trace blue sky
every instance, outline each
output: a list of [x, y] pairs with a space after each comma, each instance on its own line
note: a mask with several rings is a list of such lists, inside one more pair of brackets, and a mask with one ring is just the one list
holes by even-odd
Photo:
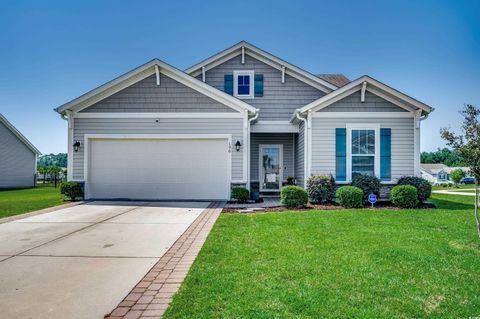
[[439, 136], [439, 129], [443, 126], [459, 127], [460, 117], [457, 110], [465, 103], [480, 104], [480, 1], [240, 1], [114, 1], [11, 1], [2, 3], [0, 13], [0, 111], [44, 153], [66, 152], [66, 123], [52, 109], [155, 57], [183, 69], [243, 39], [313, 73], [343, 73], [352, 80], [366, 73], [436, 108], [428, 120], [422, 123], [422, 150], [433, 150], [444, 145]]

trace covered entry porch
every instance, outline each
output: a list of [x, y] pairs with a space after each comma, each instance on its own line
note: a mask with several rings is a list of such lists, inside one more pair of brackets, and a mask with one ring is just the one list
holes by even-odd
[[251, 133], [250, 138], [250, 167], [249, 171], [250, 177], [250, 187], [251, 191], [258, 191], [263, 195], [278, 195], [282, 186], [288, 184], [295, 183], [303, 187], [303, 183], [298, 183], [303, 181], [303, 164], [298, 162], [302, 157], [297, 154], [300, 150], [299, 133], [287, 133], [283, 132], [275, 133], [261, 133]]

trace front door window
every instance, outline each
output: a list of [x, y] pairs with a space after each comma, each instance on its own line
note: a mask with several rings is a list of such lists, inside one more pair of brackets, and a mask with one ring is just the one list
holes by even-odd
[[260, 145], [260, 184], [261, 190], [265, 191], [269, 191], [280, 190], [282, 181], [281, 171], [282, 163], [282, 151], [280, 145]]

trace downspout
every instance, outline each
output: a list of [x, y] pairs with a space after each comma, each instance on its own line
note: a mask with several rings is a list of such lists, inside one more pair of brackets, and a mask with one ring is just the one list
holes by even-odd
[[303, 182], [304, 180], [304, 186], [305, 186], [307, 175], [307, 169], [308, 149], [308, 120], [300, 116], [300, 112], [299, 109], [297, 109], [295, 114], [296, 118], [304, 122], [304, 177]]
[[250, 139], [251, 123], [257, 119], [259, 115], [259, 111], [260, 110], [256, 109], [255, 114], [252, 118], [248, 119], [247, 132], [247, 141], [246, 145], [247, 149], [247, 182], [246, 186], [249, 191], [251, 190], [250, 180], [251, 178], [250, 162], [251, 158], [250, 153], [250, 147], [251, 147], [250, 143]]

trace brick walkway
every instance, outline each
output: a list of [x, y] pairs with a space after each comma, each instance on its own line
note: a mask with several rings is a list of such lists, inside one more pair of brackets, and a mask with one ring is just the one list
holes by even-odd
[[171, 301], [173, 296], [178, 290], [205, 241], [216, 220], [221, 212], [225, 202], [213, 202], [190, 226], [171, 247], [159, 260], [156, 264], [113, 311], [104, 318], [115, 319], [160, 318], [163, 314]]

